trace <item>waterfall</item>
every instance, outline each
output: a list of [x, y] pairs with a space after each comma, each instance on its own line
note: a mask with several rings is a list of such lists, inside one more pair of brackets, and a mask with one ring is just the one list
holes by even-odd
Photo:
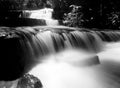
[[[43, 84], [44, 88], [67, 88], [71, 88], [76, 87], [74, 88], [79, 88], [81, 87], [86, 88], [89, 86], [89, 88], [112, 88], [114, 87], [104, 87], [104, 82], [107, 83], [102, 79], [104, 75], [105, 74], [107, 73], [101, 72], [101, 61], [97, 56], [97, 54], [100, 58], [105, 55], [103, 53], [107, 43], [119, 42], [120, 40], [120, 32], [116, 31], [92, 31], [85, 29], [77, 28], [73, 28], [61, 26], [55, 26], [57, 27], [49, 26], [38, 26], [36, 27], [15, 27], [17, 28], [1, 27], [0, 30], [0, 49], [1, 57], [5, 57], [4, 58], [0, 63], [0, 69], [2, 69], [1, 75], [0, 76], [1, 80], [14, 80], [22, 76], [23, 74], [28, 73], [32, 74], [36, 76], [40, 79]], [[5, 69], [13, 69], [11, 70], [3, 70]], [[71, 83], [75, 81], [76, 82], [75, 84]], [[81, 83], [83, 83], [83, 86], [81, 86]], [[70, 80], [69, 83], [66, 81]], [[114, 88], [119, 88], [120, 87], [116, 87]], [[86, 81], [87, 83], [88, 85], [86, 85]], [[109, 86], [107, 85], [105, 84], [105, 86]], [[118, 84], [115, 85], [118, 86]]]
[[119, 41], [120, 35], [119, 37], [120, 33], [119, 31], [99, 31], [101, 32], [96, 31], [95, 33], [104, 41], [110, 42], [114, 42]]
[[24, 16], [26, 14], [30, 14], [26, 17], [29, 18], [40, 20], [42, 19], [46, 21], [47, 26], [54, 26], [59, 25], [58, 20], [53, 19], [52, 17], [53, 9], [49, 8], [42, 8], [44, 9], [32, 10], [25, 10], [24, 12]]

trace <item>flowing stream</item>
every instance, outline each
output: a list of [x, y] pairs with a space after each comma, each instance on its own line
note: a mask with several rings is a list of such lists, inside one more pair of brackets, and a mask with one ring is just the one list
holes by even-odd
[[[1, 27], [0, 34], [0, 42], [1, 40], [0, 46], [1, 52], [0, 50], [1, 56], [5, 58], [0, 62], [0, 69], [2, 69], [2, 71], [0, 77], [3, 80], [13, 80], [17, 79], [26, 73], [32, 74], [40, 79], [42, 84], [43, 84], [43, 88], [119, 88], [120, 86], [120, 70], [119, 72], [120, 64], [120, 32], [118, 31], [94, 31], [86, 29], [81, 28], [77, 28], [67, 27], [61, 26], [53, 20], [51, 16], [51, 12], [48, 14], [46, 13], [47, 9], [44, 9], [41, 13], [47, 14], [47, 16], [43, 16], [39, 17], [40, 13], [36, 13], [39, 11], [35, 11], [29, 16], [32, 18], [37, 17], [39, 20], [42, 17], [46, 20], [47, 26], [22, 27], [11, 28], [7, 27]], [[4, 70], [6, 69], [10, 69], [12, 71]], [[14, 84], [11, 88], [15, 88]], [[7, 76], [2, 76], [5, 75]], [[2, 87], [5, 88], [7, 87]]]
[[[6, 73], [6, 78], [2, 78], [7, 80], [8, 78], [12, 80], [13, 78], [15, 79], [24, 73], [28, 72], [29, 73], [39, 78], [40, 79], [42, 84], [43, 84], [43, 88], [76, 88], [109, 88], [119, 88], [120, 84], [119, 77], [120, 72], [119, 70], [120, 46], [120, 32], [118, 31], [92, 31], [85, 29], [77, 28], [73, 28], [61, 26], [37, 26], [33, 27], [23, 27], [11, 28], [1, 27], [1, 35], [0, 39], [1, 43], [0, 45], [1, 51], [0, 53], [6, 58], [4, 62], [3, 60], [0, 65], [2, 69], [3, 63], [10, 62], [13, 64], [7, 63], [6, 65], [6, 69], [11, 69], [16, 70], [8, 74], [8, 70], [2, 71], [1, 75]], [[8, 46], [3, 48], [2, 49], [3, 46]], [[7, 52], [5, 48], [9, 50]], [[19, 66], [16, 69], [15, 66]], [[9, 52], [11, 51], [11, 48], [13, 52]], [[8, 58], [13, 58], [9, 60]], [[2, 75], [1, 78], [3, 77]], [[10, 76], [11, 78], [8, 77]]]

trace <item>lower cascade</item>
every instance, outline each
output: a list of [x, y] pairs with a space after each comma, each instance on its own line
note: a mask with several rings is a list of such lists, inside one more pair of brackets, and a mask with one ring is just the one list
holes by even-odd
[[[91, 31], [86, 29], [61, 26], [36, 26], [32, 27], [16, 27], [12, 28], [8, 27], [1, 27], [0, 30], [0, 49], [1, 57], [5, 58], [1, 60], [0, 65], [1, 72], [0, 79], [2, 81], [13, 81], [13, 84], [21, 83], [12, 80], [17, 80], [17, 81], [27, 73], [28, 74], [36, 76], [39, 79], [34, 79], [36, 80], [40, 79], [42, 88], [96, 88], [119, 88], [120, 84], [119, 77], [119, 58], [120, 52], [119, 54], [120, 48], [120, 32], [118, 31]], [[9, 88], [17, 88], [17, 86], [12, 85], [14, 86]], [[31, 77], [29, 75], [25, 77]], [[5, 88], [7, 87], [3, 87], [1, 88]], [[9, 70], [4, 70], [7, 69]], [[40, 87], [35, 87], [38, 88]]]

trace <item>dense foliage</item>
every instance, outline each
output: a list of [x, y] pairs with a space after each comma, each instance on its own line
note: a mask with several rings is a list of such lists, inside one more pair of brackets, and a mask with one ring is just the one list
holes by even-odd
[[70, 8], [72, 8], [72, 11], [68, 13], [64, 13], [64, 20], [63, 21], [64, 25], [72, 27], [82, 27], [85, 20], [83, 18], [83, 13], [81, 11], [81, 6], [79, 6], [71, 5]]
[[52, 2], [48, 0], [0, 0], [0, 9], [9, 10], [27, 10], [25, 9], [29, 10], [36, 9], [40, 9], [46, 7], [51, 7], [52, 6]]
[[[119, 29], [120, 27], [120, 1], [118, 0], [58, 0], [58, 2], [56, 2], [60, 4], [57, 4], [56, 5], [54, 9], [55, 9], [55, 16], [57, 19], [64, 20], [65, 25], [69, 26], [80, 27], [94, 28], [105, 29]], [[75, 7], [73, 7], [71, 9], [71, 5]], [[79, 6], [79, 9], [74, 9], [77, 8], [78, 8]], [[56, 0], [52, 0], [54, 1]]]

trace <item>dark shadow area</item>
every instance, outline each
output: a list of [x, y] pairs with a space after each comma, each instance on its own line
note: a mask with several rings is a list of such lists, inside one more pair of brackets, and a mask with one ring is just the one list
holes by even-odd
[[6, 39], [2, 37], [0, 37], [0, 57], [1, 55], [0, 62], [0, 80], [8, 81], [9, 80], [15, 80], [23, 75], [24, 68], [24, 64], [22, 60], [23, 60], [23, 51], [19, 42], [20, 42], [19, 39], [20, 38], [12, 38]]
[[14, 27], [27, 26], [37, 26], [46, 25], [46, 24], [45, 20], [39, 19], [40, 20], [36, 19], [24, 18], [9, 18], [7, 19], [0, 19], [0, 26]]

